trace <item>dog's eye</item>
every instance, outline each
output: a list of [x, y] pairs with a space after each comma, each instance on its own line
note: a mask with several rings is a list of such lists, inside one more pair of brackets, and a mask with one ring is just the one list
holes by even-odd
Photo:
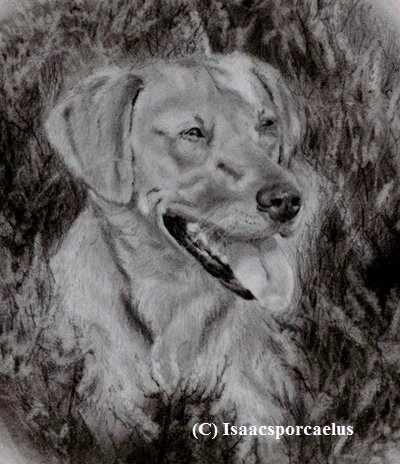
[[189, 140], [197, 140], [201, 138], [204, 138], [204, 134], [202, 133], [201, 129], [197, 127], [194, 127], [182, 132], [181, 135], [185, 138]]
[[271, 119], [263, 119], [262, 121], [261, 119], [257, 128], [260, 131], [267, 130], [271, 128], [275, 125], [275, 120]]

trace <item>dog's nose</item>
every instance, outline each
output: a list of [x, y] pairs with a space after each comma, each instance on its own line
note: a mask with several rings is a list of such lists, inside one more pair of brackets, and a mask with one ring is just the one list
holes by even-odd
[[272, 188], [265, 187], [257, 193], [256, 198], [258, 206], [257, 207], [259, 211], [266, 212], [273, 221], [284, 223], [294, 218], [298, 213], [301, 207], [301, 197], [299, 192], [293, 188]]

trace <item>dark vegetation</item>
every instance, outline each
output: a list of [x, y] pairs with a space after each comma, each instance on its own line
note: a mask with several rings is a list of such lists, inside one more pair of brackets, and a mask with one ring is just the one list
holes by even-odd
[[96, 448], [96, 440], [73, 410], [80, 400], [75, 390], [85, 360], [78, 349], [66, 354], [62, 342], [49, 344], [45, 336], [51, 299], [51, 280], [44, 257], [48, 256], [85, 202], [85, 189], [71, 179], [46, 142], [42, 129], [43, 117], [59, 93], [99, 67], [111, 64], [138, 63], [149, 57], [166, 57], [210, 50], [224, 52], [239, 48], [275, 65], [286, 77], [301, 106], [306, 132], [296, 160], [309, 164], [319, 177], [322, 192], [317, 231], [310, 232], [309, 245], [302, 253], [303, 294], [293, 326], [293, 338], [305, 355], [309, 366], [298, 371], [301, 408], [294, 412], [300, 424], [344, 423], [354, 425], [355, 436], [339, 439], [326, 437], [289, 441], [294, 463], [396, 463], [395, 452], [400, 450], [400, 257], [399, 132], [400, 67], [398, 39], [392, 31], [364, 2], [354, 0], [194, 1], [121, 0], [97, 1], [63, 1], [41, 2], [1, 24], [0, 53], [0, 395], [11, 416], [22, 422], [25, 433], [35, 435], [38, 447], [57, 450], [57, 462], [89, 463], [172, 462], [234, 462], [233, 441], [194, 446], [187, 438], [187, 423], [191, 408], [199, 407], [195, 395], [164, 405], [155, 399], [155, 418], [166, 432], [155, 446], [126, 444], [108, 456]]

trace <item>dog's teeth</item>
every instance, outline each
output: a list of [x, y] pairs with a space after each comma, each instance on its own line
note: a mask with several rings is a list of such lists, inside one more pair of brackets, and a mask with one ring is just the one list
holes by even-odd
[[222, 255], [219, 249], [218, 249], [215, 245], [210, 247], [210, 250], [213, 255], [219, 257], [217, 258], [221, 258]]
[[200, 232], [197, 236], [197, 240], [201, 243], [208, 248], [209, 246], [208, 238], [207, 237], [204, 232]]
[[218, 245], [214, 243], [210, 243], [209, 239], [203, 230], [202, 231], [198, 223], [192, 222], [188, 222], [186, 226], [187, 231], [192, 235], [192, 239], [194, 243], [199, 249], [201, 254], [206, 257], [211, 257], [213, 256], [219, 259], [223, 264], [229, 264], [227, 258], [220, 250]]
[[222, 263], [227, 264], [228, 264], [228, 260], [227, 258], [220, 250], [216, 245], [210, 247], [210, 251], [213, 256], [219, 259]]
[[187, 229], [190, 233], [197, 234], [200, 230], [200, 228], [198, 224], [193, 222], [189, 222], [187, 225]]

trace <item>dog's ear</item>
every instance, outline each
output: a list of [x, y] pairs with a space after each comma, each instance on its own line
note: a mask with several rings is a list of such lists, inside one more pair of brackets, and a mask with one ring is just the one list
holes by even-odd
[[90, 77], [63, 99], [51, 110], [45, 123], [45, 127], [49, 141], [55, 148], [73, 174], [82, 179], [97, 194], [110, 201], [127, 204], [130, 200], [133, 192], [133, 155], [129, 139], [132, 114], [135, 100], [142, 86], [142, 80], [134, 75], [119, 69], [110, 69], [100, 74]]
[[296, 100], [280, 72], [272, 66], [253, 57], [251, 57], [252, 66], [251, 69], [261, 82], [278, 111], [279, 115], [281, 130], [281, 152], [280, 159], [287, 161], [293, 151], [294, 147], [299, 143], [302, 133], [302, 128], [299, 109]]

